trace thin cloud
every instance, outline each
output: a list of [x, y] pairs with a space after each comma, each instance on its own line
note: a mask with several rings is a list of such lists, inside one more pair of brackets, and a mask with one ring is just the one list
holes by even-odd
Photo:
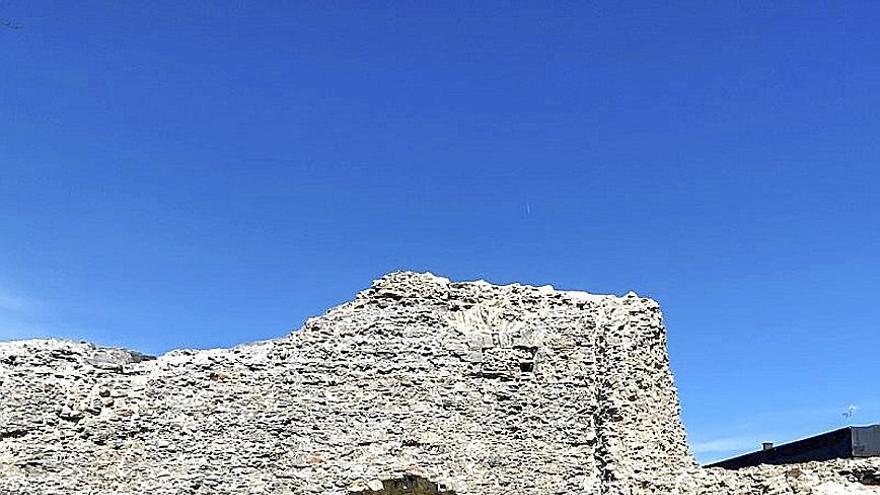
[[0, 340], [6, 340], [28, 338], [43, 334], [44, 330], [35, 323], [34, 312], [36, 305], [33, 301], [19, 294], [5, 286], [0, 286]]
[[4, 287], [0, 287], [0, 310], [17, 312], [32, 309], [33, 305], [29, 300]]
[[22, 320], [11, 318], [7, 318], [0, 316], [0, 340], [11, 340], [27, 338], [35, 338], [45, 334], [44, 330], [38, 325]]
[[691, 448], [695, 454], [726, 452], [750, 449], [753, 449], [763, 441], [759, 437], [751, 436], [740, 436], [738, 437], [728, 437], [694, 443]]

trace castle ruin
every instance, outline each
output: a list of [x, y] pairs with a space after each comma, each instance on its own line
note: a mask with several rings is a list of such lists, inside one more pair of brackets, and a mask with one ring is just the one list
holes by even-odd
[[0, 343], [0, 494], [258, 494], [337, 495], [800, 494], [879, 493], [867, 482], [880, 471], [877, 460], [839, 461], [791, 466], [763, 466], [735, 471], [699, 468], [688, 449], [666, 347], [666, 333], [658, 303], [632, 293], [619, 297], [520, 285], [495, 286], [484, 282], [457, 283], [428, 274], [397, 272], [381, 278], [351, 301], [306, 322], [302, 329], [282, 338], [227, 349], [174, 351], [152, 360], [140, 354], [69, 341], [37, 340]]

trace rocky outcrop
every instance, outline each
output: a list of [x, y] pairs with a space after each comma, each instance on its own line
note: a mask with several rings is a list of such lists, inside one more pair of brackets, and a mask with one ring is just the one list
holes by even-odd
[[389, 494], [400, 493], [465, 494], [832, 493], [837, 489], [865, 490], [877, 471], [871, 462], [757, 468], [734, 472], [699, 469], [688, 451], [666, 350], [666, 335], [657, 303], [631, 293], [619, 298], [520, 285], [496, 286], [481, 282], [456, 283], [428, 274], [400, 272], [383, 277], [349, 303], [333, 309], [287, 337], [228, 349], [172, 352], [157, 358], [57, 339], [0, 343], [0, 493], [183, 494]]

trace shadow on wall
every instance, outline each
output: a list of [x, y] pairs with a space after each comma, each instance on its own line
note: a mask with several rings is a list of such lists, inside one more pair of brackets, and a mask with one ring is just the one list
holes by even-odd
[[441, 485], [421, 477], [411, 475], [407, 475], [401, 478], [386, 480], [382, 481], [378, 480], [371, 481], [363, 490], [355, 490], [349, 491], [350, 495], [456, 495], [453, 491], [447, 489]]

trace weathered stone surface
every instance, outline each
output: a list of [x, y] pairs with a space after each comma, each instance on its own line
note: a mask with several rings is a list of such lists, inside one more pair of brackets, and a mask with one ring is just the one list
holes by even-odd
[[657, 303], [631, 293], [621, 298], [517, 285], [495, 286], [481, 282], [455, 283], [432, 275], [401, 272], [385, 276], [350, 302], [333, 309], [285, 338], [226, 349], [200, 351], [178, 350], [154, 359], [134, 353], [55, 339], [0, 343], [0, 494], [347, 494], [439, 493], [444, 494], [735, 494], [858, 493], [877, 477], [877, 466], [867, 461], [754, 468], [735, 472], [699, 469], [688, 450], [666, 351], [666, 335]]

